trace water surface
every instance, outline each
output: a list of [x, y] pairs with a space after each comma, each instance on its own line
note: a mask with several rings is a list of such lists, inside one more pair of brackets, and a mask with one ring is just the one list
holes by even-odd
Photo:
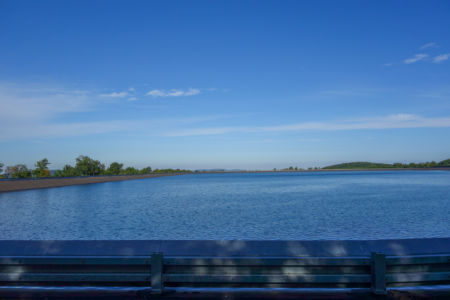
[[376, 239], [401, 238], [450, 237], [450, 171], [356, 171], [352, 172], [267, 173], [201, 174], [145, 179], [5, 193], [0, 193], [0, 239], [259, 239], [263, 240], [318, 239]]

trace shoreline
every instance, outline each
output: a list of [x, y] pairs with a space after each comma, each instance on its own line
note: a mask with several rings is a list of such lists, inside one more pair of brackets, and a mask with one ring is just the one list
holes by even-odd
[[101, 176], [74, 177], [66, 178], [50, 178], [36, 179], [0, 180], [0, 193], [20, 191], [26, 190], [39, 189], [51, 188], [67, 186], [78, 185], [101, 183], [110, 182], [151, 178], [170, 176], [184, 175], [185, 173], [166, 173], [162, 174], [156, 174], [134, 175]]
[[440, 167], [438, 168], [383, 168], [349, 169], [314, 169], [310, 170], [306, 169], [298, 170], [250, 170], [228, 171], [211, 171], [194, 173], [186, 173], [189, 174], [209, 174], [232, 173], [298, 173], [331, 172], [336, 172], [343, 171], [347, 172], [352, 171], [450, 171], [450, 167]]
[[294, 173], [333, 172], [366, 171], [431, 171], [435, 170], [446, 171], [450, 171], [450, 168], [378, 168], [376, 169], [328, 169], [306, 170], [268, 170], [216, 171], [205, 172], [179, 173], [148, 174], [142, 175], [129, 175], [80, 177], [58, 178], [53, 177], [48, 178], [5, 180], [0, 180], [0, 193], [37, 189], [51, 188], [78, 185], [112, 182], [120, 181], [162, 177], [169, 176], [174, 176], [192, 174], [190, 175], [209, 174], [244, 173]]

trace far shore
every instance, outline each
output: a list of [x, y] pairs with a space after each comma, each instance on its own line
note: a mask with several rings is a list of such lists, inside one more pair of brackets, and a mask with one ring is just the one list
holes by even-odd
[[162, 174], [129, 175], [107, 176], [96, 176], [61, 178], [26, 179], [20, 180], [0, 180], [0, 192], [9, 192], [25, 190], [49, 188], [76, 185], [90, 184], [99, 183], [139, 179], [159, 177], [181, 175], [186, 173], [164, 173]]
[[63, 177], [56, 177], [37, 179], [35, 179], [0, 180], [0, 193], [35, 189], [39, 189], [59, 187], [75, 185], [79, 185], [99, 183], [132, 180], [169, 176], [173, 176], [191, 174], [209, 174], [232, 173], [297, 173], [318, 172], [359, 171], [412, 171], [426, 171], [439, 170], [450, 171], [450, 168], [372, 168], [370, 169], [334, 169], [292, 170], [250, 170], [228, 171], [213, 171], [184, 173], [169, 173], [137, 175], [98, 176], [74, 177], [65, 178]]

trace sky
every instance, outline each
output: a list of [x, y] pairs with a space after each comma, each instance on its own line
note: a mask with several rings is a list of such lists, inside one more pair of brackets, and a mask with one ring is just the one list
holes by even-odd
[[351, 161], [396, 162], [439, 161], [450, 157], [450, 1], [22, 1], [0, 1], [0, 161], [6, 165], [24, 163], [31, 168], [38, 159], [49, 158], [52, 170], [74, 162], [76, 157], [84, 154], [108, 164], [114, 161], [137, 167], [202, 169], [209, 168], [269, 169], [296, 166], [304, 168]]

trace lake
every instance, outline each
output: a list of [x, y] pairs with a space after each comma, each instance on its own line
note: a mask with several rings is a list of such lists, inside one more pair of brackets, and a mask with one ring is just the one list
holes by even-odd
[[450, 171], [334, 171], [329, 172], [196, 174], [125, 181], [5, 193], [0, 193], [0, 239], [209, 239], [294, 240], [418, 238], [435, 237], [450, 237]]

